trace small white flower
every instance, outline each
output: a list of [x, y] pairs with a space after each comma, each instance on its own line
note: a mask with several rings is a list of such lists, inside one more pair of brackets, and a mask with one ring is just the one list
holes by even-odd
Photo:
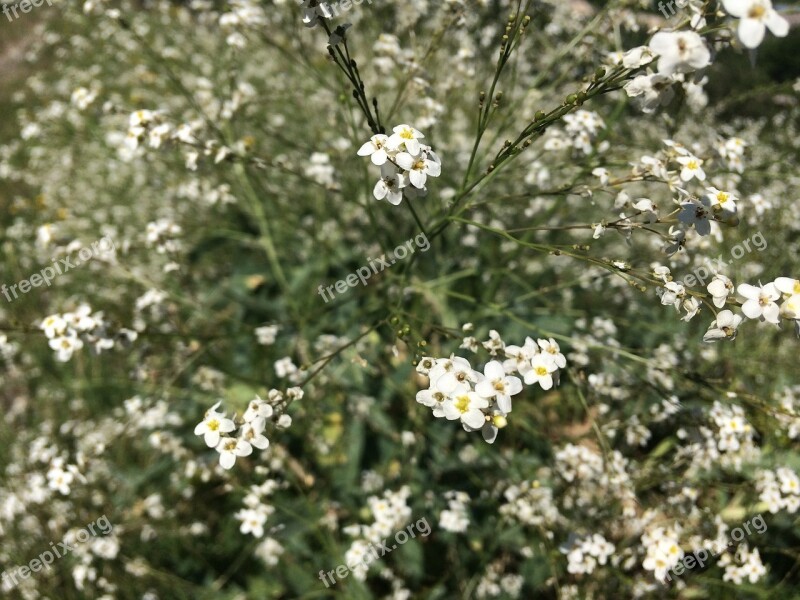
[[699, 181], [704, 181], [706, 178], [706, 174], [702, 168], [703, 160], [691, 155], [686, 156], [679, 156], [676, 160], [682, 165], [682, 169], [680, 175], [681, 180], [687, 182], [694, 178], [695, 178]]
[[751, 49], [759, 46], [763, 40], [767, 28], [778, 37], [785, 37], [789, 30], [789, 22], [774, 10], [771, 0], [723, 0], [723, 6], [730, 15], [741, 19], [738, 28], [738, 35], [744, 46]]
[[441, 166], [438, 159], [432, 151], [424, 151], [415, 155], [405, 152], [398, 153], [395, 160], [400, 167], [408, 171], [408, 176], [411, 183], [416, 188], [421, 189], [424, 187], [428, 176], [437, 177], [441, 174]]
[[677, 216], [679, 221], [689, 226], [694, 226], [698, 234], [702, 236], [709, 235], [711, 231], [710, 217], [712, 216], [709, 201], [705, 196], [698, 200], [693, 198], [687, 201], [681, 203], [681, 209]]
[[262, 345], [270, 345], [274, 344], [277, 334], [281, 327], [277, 325], [265, 325], [267, 326], [262, 326], [255, 329], [255, 333], [258, 339], [258, 343]]
[[460, 389], [456, 390], [455, 394], [444, 401], [443, 406], [445, 417], [449, 420], [453, 420], [460, 419], [463, 424], [474, 430], [482, 428], [485, 422], [485, 416], [481, 409], [487, 408], [489, 404], [488, 400], [484, 399], [476, 393], [468, 390], [464, 385]]
[[706, 197], [709, 201], [711, 206], [719, 206], [724, 211], [730, 213], [735, 213], [737, 210], [736, 202], [739, 200], [731, 193], [722, 191], [714, 187], [709, 187], [707, 190], [707, 195]]
[[402, 124], [393, 128], [393, 134], [388, 139], [388, 144], [390, 148], [396, 150], [404, 145], [407, 152], [414, 156], [418, 156], [420, 152], [421, 146], [418, 140], [425, 137], [421, 132], [406, 124]]
[[553, 386], [554, 382], [552, 374], [557, 370], [555, 362], [551, 356], [547, 354], [537, 354], [532, 357], [530, 365], [523, 374], [525, 383], [529, 385], [537, 383], [545, 390], [550, 390]]
[[382, 177], [375, 185], [373, 191], [373, 196], [378, 200], [386, 199], [391, 204], [396, 206], [402, 202], [403, 196], [402, 190], [407, 184], [404, 174], [396, 172], [393, 166], [386, 165], [387, 168], [382, 168]]
[[477, 394], [484, 398], [494, 398], [500, 411], [507, 414], [512, 411], [512, 405], [511, 396], [518, 394], [522, 389], [522, 383], [519, 378], [512, 376], [507, 376], [502, 364], [498, 361], [490, 361], [485, 367], [484, 371], [485, 379], [477, 383], [475, 390]]
[[47, 317], [41, 322], [40, 327], [48, 338], [53, 338], [62, 334], [66, 328], [66, 322], [59, 314], [54, 314]]
[[713, 303], [717, 308], [721, 308], [725, 305], [727, 298], [734, 290], [734, 286], [731, 280], [723, 274], [716, 274], [707, 287], [708, 291], [712, 295]]
[[658, 69], [660, 74], [670, 76], [676, 73], [688, 73], [708, 66], [711, 61], [710, 51], [700, 35], [693, 31], [663, 32], [655, 33], [649, 44], [650, 49], [659, 56]]
[[775, 301], [780, 298], [780, 293], [773, 283], [769, 283], [764, 286], [757, 287], [749, 284], [740, 284], [737, 289], [738, 293], [746, 299], [742, 307], [742, 312], [750, 319], [757, 319], [762, 318], [767, 321], [773, 323], [778, 323], [780, 310]]
[[388, 136], [381, 134], [377, 134], [372, 136], [369, 141], [362, 145], [358, 152], [358, 156], [370, 156], [373, 164], [380, 166], [386, 163], [389, 157], [387, 151]]
[[244, 424], [240, 431], [240, 436], [242, 440], [261, 450], [267, 449], [269, 445], [269, 440], [262, 434], [265, 427], [265, 421], [262, 419], [257, 419], [252, 422]]
[[220, 454], [220, 465], [226, 470], [231, 469], [234, 465], [237, 457], [249, 456], [252, 452], [252, 447], [250, 443], [245, 440], [241, 439], [227, 437], [221, 439], [216, 449]]
[[207, 411], [203, 421], [196, 426], [194, 432], [195, 435], [203, 435], [205, 443], [209, 447], [214, 447], [218, 446], [220, 439], [220, 434], [233, 431], [236, 427], [233, 421], [225, 417], [224, 413], [219, 413], [215, 410], [220, 406], [221, 402], [217, 402], [214, 406]]
[[724, 310], [719, 312], [715, 320], [711, 324], [703, 339], [705, 342], [713, 342], [722, 339], [727, 339], [731, 340], [735, 339], [738, 327], [743, 319], [738, 315], [734, 315], [730, 310]]
[[83, 348], [83, 341], [79, 338], [75, 332], [71, 330], [67, 330], [65, 333], [57, 337], [53, 338], [49, 341], [49, 345], [52, 349], [57, 351], [57, 359], [61, 362], [65, 362], [69, 361], [74, 351]]

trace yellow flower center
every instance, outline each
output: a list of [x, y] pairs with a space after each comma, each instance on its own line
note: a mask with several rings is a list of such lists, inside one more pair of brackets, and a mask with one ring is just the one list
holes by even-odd
[[462, 395], [457, 397], [454, 403], [455, 408], [462, 413], [469, 411], [470, 399], [468, 395]]
[[766, 8], [760, 4], [754, 6], [749, 10], [748, 15], [749, 18], [758, 19], [764, 16], [766, 12]]
[[412, 131], [407, 128], [402, 130], [399, 134], [401, 138], [406, 139], [414, 139], [414, 135]]
[[211, 431], [217, 431], [219, 428], [220, 424], [218, 420], [216, 419], [212, 419], [207, 422], [207, 428]]
[[535, 369], [536, 374], [541, 377], [542, 376], [544, 376], [548, 374], [547, 368], [543, 366], [537, 366]]
[[723, 204], [727, 202], [730, 198], [729, 194], [728, 194], [724, 192], [720, 192], [717, 196], [717, 199], [720, 204]]
[[698, 163], [694, 160], [691, 160], [687, 162], [687, 168], [691, 170], [697, 170], [699, 167]]

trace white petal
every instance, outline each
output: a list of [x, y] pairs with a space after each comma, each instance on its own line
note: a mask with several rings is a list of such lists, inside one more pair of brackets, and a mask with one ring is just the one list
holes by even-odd
[[418, 170], [412, 170], [409, 174], [410, 180], [413, 186], [419, 189], [424, 188], [425, 184], [427, 178], [425, 173]]
[[425, 162], [428, 175], [435, 177], [440, 176], [441, 172], [441, 165], [438, 163], [431, 160], [426, 160]]
[[388, 187], [383, 180], [379, 180], [376, 184], [373, 190], [373, 194], [376, 199], [380, 200], [384, 199], [389, 191]]
[[234, 466], [235, 462], [235, 455], [229, 452], [225, 452], [220, 454], [220, 464], [225, 470], [230, 469]]
[[502, 365], [499, 361], [491, 361], [485, 365], [484, 372], [487, 378], [494, 380], [495, 379], [503, 379], [505, 376], [505, 371]]
[[512, 410], [512, 401], [510, 397], [506, 395], [497, 397], [497, 405], [499, 409], [504, 413], [510, 413]]
[[772, 10], [769, 15], [766, 21], [766, 25], [775, 36], [780, 37], [785, 37], [789, 31], [789, 22], [776, 11]]
[[471, 410], [466, 413], [462, 415], [462, 422], [471, 427], [475, 429], [481, 428], [485, 422], [485, 416], [481, 411], [477, 410]]
[[406, 170], [411, 170], [415, 162], [413, 158], [409, 153], [405, 152], [400, 152], [395, 158], [395, 162], [402, 168]]
[[741, 20], [738, 30], [738, 35], [744, 46], [751, 49], [759, 46], [763, 40], [765, 33], [765, 25], [759, 20], [747, 18]]
[[750, 319], [756, 319], [760, 317], [762, 313], [762, 309], [757, 299], [751, 299], [744, 303], [742, 307], [742, 313]]
[[370, 141], [363, 144], [359, 149], [357, 153], [360, 156], [366, 156], [374, 153], [376, 149], [374, 144]]
[[380, 166], [386, 163], [388, 159], [388, 155], [385, 150], [382, 148], [372, 154], [371, 158], [371, 162], [376, 166]]
[[488, 398], [494, 397], [497, 393], [491, 381], [487, 379], [478, 383], [475, 388], [476, 393], [483, 397]]
[[752, 0], [723, 0], [722, 3], [725, 10], [733, 17], [740, 17], [746, 14], [747, 11], [752, 3]]
[[737, 289], [738, 293], [744, 297], [748, 299], [757, 299], [760, 293], [760, 289], [748, 284], [740, 284]]
[[764, 318], [769, 322], [774, 323], [778, 323], [780, 310], [777, 304], [771, 303], [766, 306], [763, 309]]

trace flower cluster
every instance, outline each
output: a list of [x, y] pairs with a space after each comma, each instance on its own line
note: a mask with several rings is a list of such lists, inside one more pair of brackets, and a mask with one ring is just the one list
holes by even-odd
[[641, 537], [641, 542], [646, 551], [646, 555], [642, 565], [645, 570], [652, 571], [655, 578], [660, 581], [664, 581], [668, 574], [684, 556], [684, 552], [679, 545], [679, 531], [666, 527], [657, 527], [646, 530]]
[[766, 567], [762, 563], [758, 549], [749, 550], [749, 545], [745, 542], [738, 546], [735, 552], [724, 553], [719, 559], [718, 566], [725, 569], [723, 577], [723, 581], [730, 581], [739, 586], [745, 578], [752, 584], [756, 582], [767, 573]]
[[610, 557], [615, 553], [615, 546], [609, 542], [600, 534], [594, 534], [585, 538], [573, 540], [572, 544], [564, 550], [567, 554], [568, 564], [567, 569], [569, 573], [578, 574], [591, 574], [598, 565], [605, 565]]
[[370, 496], [368, 500], [369, 510], [374, 520], [372, 524], [366, 525], [355, 524], [343, 528], [344, 533], [356, 538], [345, 554], [345, 564], [353, 565], [352, 572], [355, 578], [361, 581], [365, 580], [370, 563], [376, 559], [375, 554], [370, 552], [371, 545], [381, 542], [398, 530], [404, 527], [411, 517], [412, 513], [408, 503], [411, 492], [409, 486], [404, 486], [397, 491], [386, 490], [382, 496]]
[[512, 397], [522, 391], [522, 380], [511, 373], [519, 373], [527, 385], [538, 384], [546, 391], [552, 388], [558, 376], [558, 369], [566, 366], [566, 360], [555, 340], [539, 339], [537, 343], [528, 337], [523, 347], [503, 345], [506, 361], [493, 360], [487, 363], [482, 373], [473, 369], [465, 358], [452, 356], [448, 359], [425, 357], [417, 364], [417, 372], [429, 378], [430, 387], [416, 394], [416, 401], [431, 408], [434, 416], [460, 421], [466, 431], [481, 430], [484, 440], [489, 443], [493, 443], [500, 429], [507, 425], [507, 417], [512, 409]]
[[795, 513], [800, 507], [800, 480], [795, 472], [787, 467], [780, 467], [774, 471], [764, 469], [757, 474], [756, 487], [760, 494], [759, 500], [767, 505], [769, 511], [773, 514], [785, 509], [788, 513]]
[[470, 500], [469, 495], [464, 492], [458, 491], [448, 491], [443, 495], [448, 502], [448, 508], [442, 511], [439, 518], [439, 527], [447, 531], [454, 532], [463, 532], [468, 529], [470, 522], [468, 507]]
[[[762, 285], [741, 284], [736, 288], [739, 298], [743, 315], [748, 319], [777, 324], [783, 320], [793, 322], [798, 336], [800, 336], [800, 280], [787, 277], [779, 277], [772, 282]], [[711, 342], [725, 339], [734, 340], [739, 326], [744, 318], [728, 310], [722, 310], [717, 315], [704, 336], [704, 340]], [[718, 274], [707, 288], [712, 297], [716, 306], [724, 306], [733, 290], [733, 285], [727, 277]]]
[[393, 128], [393, 134], [389, 136], [382, 134], [373, 135], [368, 142], [364, 143], [358, 151], [358, 156], [370, 156], [371, 162], [381, 168], [381, 177], [374, 187], [373, 194], [377, 200], [386, 200], [394, 205], [400, 205], [405, 194], [409, 199], [427, 195], [426, 183], [428, 176], [437, 177], [441, 174], [441, 161], [431, 147], [419, 141], [425, 137], [420, 131], [406, 124], [402, 124]]
[[267, 402], [257, 396], [250, 401], [240, 420], [235, 415], [231, 418], [226, 417], [226, 413], [217, 411], [221, 401], [213, 405], [205, 414], [204, 418], [194, 429], [195, 435], [202, 436], [208, 448], [215, 448], [219, 454], [219, 463], [225, 469], [232, 469], [237, 458], [251, 455], [254, 447], [263, 451], [269, 447], [269, 441], [264, 434], [268, 422], [275, 417], [276, 425], [283, 428], [288, 427], [292, 421], [286, 413], [278, 414], [277, 408], [283, 408], [292, 400], [302, 398], [303, 392], [298, 388], [290, 388], [286, 393], [287, 400], [279, 390], [270, 390]]
[[63, 363], [69, 361], [75, 351], [83, 348], [86, 343], [98, 354], [113, 347], [118, 344], [126, 345], [135, 340], [138, 335], [135, 331], [124, 328], [119, 329], [115, 335], [109, 331], [109, 325], [105, 320], [102, 312], [92, 312], [90, 305], [82, 304], [74, 311], [61, 314], [53, 314], [43, 319], [39, 326], [49, 340], [49, 346], [56, 351], [56, 358]]

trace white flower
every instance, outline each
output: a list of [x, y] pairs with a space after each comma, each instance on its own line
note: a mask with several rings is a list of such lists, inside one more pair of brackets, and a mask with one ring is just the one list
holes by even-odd
[[275, 342], [276, 336], [280, 328], [278, 325], [265, 325], [267, 326], [262, 326], [255, 329], [255, 333], [258, 339], [258, 343], [262, 345], [271, 345]]
[[789, 30], [789, 22], [773, 9], [771, 0], [723, 0], [723, 6], [730, 15], [741, 19], [738, 28], [738, 35], [744, 46], [748, 48], [757, 48], [761, 43], [765, 35], [765, 29], [769, 28], [772, 33], [778, 37], [785, 37]]
[[672, 86], [674, 82], [671, 76], [667, 76], [660, 73], [638, 75], [632, 80], [625, 84], [624, 88], [628, 96], [634, 98], [643, 112], [650, 113], [657, 109], [660, 106], [669, 104], [675, 96], [675, 93]]
[[421, 148], [419, 140], [425, 137], [421, 132], [406, 124], [402, 124], [393, 128], [393, 134], [388, 139], [388, 146], [392, 149], [398, 150], [403, 144], [408, 154], [415, 156], [419, 155]]
[[732, 340], [736, 338], [737, 329], [743, 319], [738, 315], [734, 315], [730, 310], [724, 310], [719, 312], [715, 320], [711, 324], [703, 339], [706, 342], [713, 342], [722, 339], [728, 339]]
[[269, 441], [263, 434], [265, 423], [264, 419], [259, 418], [250, 423], [247, 423], [243, 425], [240, 431], [240, 436], [242, 440], [261, 450], [267, 449], [269, 445]]
[[739, 200], [733, 194], [719, 190], [713, 186], [706, 189], [708, 193], [706, 197], [709, 201], [711, 206], [720, 206], [725, 211], [731, 213], [735, 213], [737, 210], [736, 202]]
[[686, 294], [685, 287], [681, 284], [673, 281], [669, 281], [664, 286], [664, 290], [661, 294], [661, 305], [673, 305], [678, 308]]
[[407, 152], [401, 152], [397, 154], [395, 160], [400, 167], [408, 171], [408, 176], [410, 181], [413, 186], [420, 189], [424, 187], [426, 182], [427, 176], [438, 177], [441, 173], [441, 166], [435, 154], [430, 151], [424, 151], [413, 155]]
[[800, 280], [784, 277], [778, 277], [774, 282], [775, 287], [782, 293], [790, 296], [800, 294]]
[[654, 58], [654, 52], [647, 46], [640, 46], [626, 51], [622, 58], [622, 64], [625, 69], [637, 69], [651, 62]]
[[66, 327], [66, 321], [58, 314], [54, 314], [47, 317], [41, 322], [40, 327], [48, 338], [53, 338], [62, 334]]
[[485, 416], [481, 409], [487, 408], [489, 404], [488, 400], [484, 399], [475, 392], [470, 391], [466, 386], [460, 386], [454, 392], [452, 396], [448, 397], [443, 403], [443, 408], [445, 416], [448, 420], [453, 420], [460, 419], [463, 424], [473, 430], [481, 428], [485, 422]]
[[249, 456], [252, 452], [252, 447], [250, 443], [240, 438], [239, 439], [227, 437], [221, 439], [216, 449], [220, 454], [220, 465], [225, 469], [231, 469], [234, 465], [237, 456]]
[[380, 166], [386, 163], [389, 157], [386, 149], [388, 140], [388, 136], [381, 134], [377, 134], [372, 136], [369, 141], [362, 145], [358, 152], [358, 156], [370, 156], [373, 164]]
[[742, 312], [750, 319], [755, 319], [762, 318], [767, 321], [773, 323], [779, 323], [779, 308], [775, 301], [780, 298], [780, 293], [772, 282], [763, 286], [758, 287], [747, 284], [740, 284], [737, 289], [738, 293], [746, 299], [742, 307]]
[[723, 274], [716, 274], [707, 287], [708, 291], [712, 296], [714, 306], [721, 308], [725, 305], [727, 298], [734, 290], [734, 286], [731, 280]]
[[194, 432], [195, 435], [203, 435], [205, 443], [209, 447], [216, 447], [219, 443], [221, 433], [227, 433], [233, 431], [236, 427], [232, 420], [225, 418], [225, 414], [216, 412], [217, 407], [222, 403], [218, 402], [207, 411], [203, 421], [196, 426]]
[[797, 325], [798, 327], [798, 333], [800, 336], [800, 294], [794, 294], [787, 299], [781, 306], [781, 315], [785, 318], [798, 321]]
[[703, 160], [691, 155], [679, 156], [676, 160], [682, 165], [682, 169], [680, 175], [681, 180], [687, 182], [694, 178], [695, 178], [699, 181], [704, 181], [706, 178], [706, 174], [702, 168]]
[[328, 8], [327, 3], [316, 0], [298, 0], [300, 7], [303, 11], [303, 15], [302, 19], [305, 26], [309, 28], [314, 28], [323, 18], [331, 18], [332, 14]]
[[498, 361], [490, 361], [485, 367], [484, 371], [485, 379], [481, 381], [474, 387], [477, 394], [484, 398], [494, 398], [499, 409], [504, 413], [509, 413], [512, 409], [512, 405], [511, 396], [518, 394], [522, 389], [522, 383], [519, 378], [512, 376], [507, 376], [502, 364]]
[[373, 192], [374, 197], [378, 200], [386, 199], [391, 205], [398, 205], [402, 202], [403, 196], [402, 190], [407, 184], [404, 174], [396, 172], [393, 166], [389, 165], [385, 165], [382, 169], [382, 178], [378, 181], [374, 187]]
[[640, 198], [631, 206], [645, 215], [649, 223], [654, 223], [658, 218], [657, 208], [652, 201], [646, 198]]
[[559, 344], [553, 339], [549, 338], [548, 340], [538, 339], [537, 343], [542, 352], [550, 355], [557, 368], [566, 368], [566, 357], [561, 353]]
[[688, 73], [706, 67], [710, 62], [711, 55], [708, 48], [700, 35], [692, 31], [666, 32], [661, 31], [655, 34], [651, 40], [649, 46], [652, 51], [659, 55], [658, 70], [660, 74], [669, 76], [675, 73]]
[[523, 374], [525, 383], [529, 385], [537, 383], [545, 390], [551, 389], [554, 383], [552, 373], [556, 371], [557, 369], [554, 359], [550, 355], [544, 354], [537, 354], [531, 358], [530, 365]]
[[254, 537], [259, 538], [264, 535], [264, 531], [263, 527], [266, 522], [268, 516], [265, 511], [253, 509], [243, 509], [234, 514], [237, 519], [241, 521], [240, 532], [245, 535], [251, 532]]
[[257, 419], [266, 419], [272, 416], [274, 411], [272, 406], [261, 399], [260, 397], [256, 396], [256, 398], [250, 401], [248, 407], [243, 415], [243, 420], [248, 423], [252, 422]]
[[49, 345], [52, 349], [57, 351], [57, 360], [64, 362], [69, 361], [74, 351], [83, 348], [83, 342], [74, 331], [68, 330], [63, 334], [50, 340]]
[[690, 226], [694, 225], [698, 234], [702, 236], [708, 235], [711, 231], [710, 217], [711, 213], [709, 200], [705, 197], [698, 200], [693, 198], [687, 201], [681, 203], [681, 209], [677, 217], [680, 222]]

